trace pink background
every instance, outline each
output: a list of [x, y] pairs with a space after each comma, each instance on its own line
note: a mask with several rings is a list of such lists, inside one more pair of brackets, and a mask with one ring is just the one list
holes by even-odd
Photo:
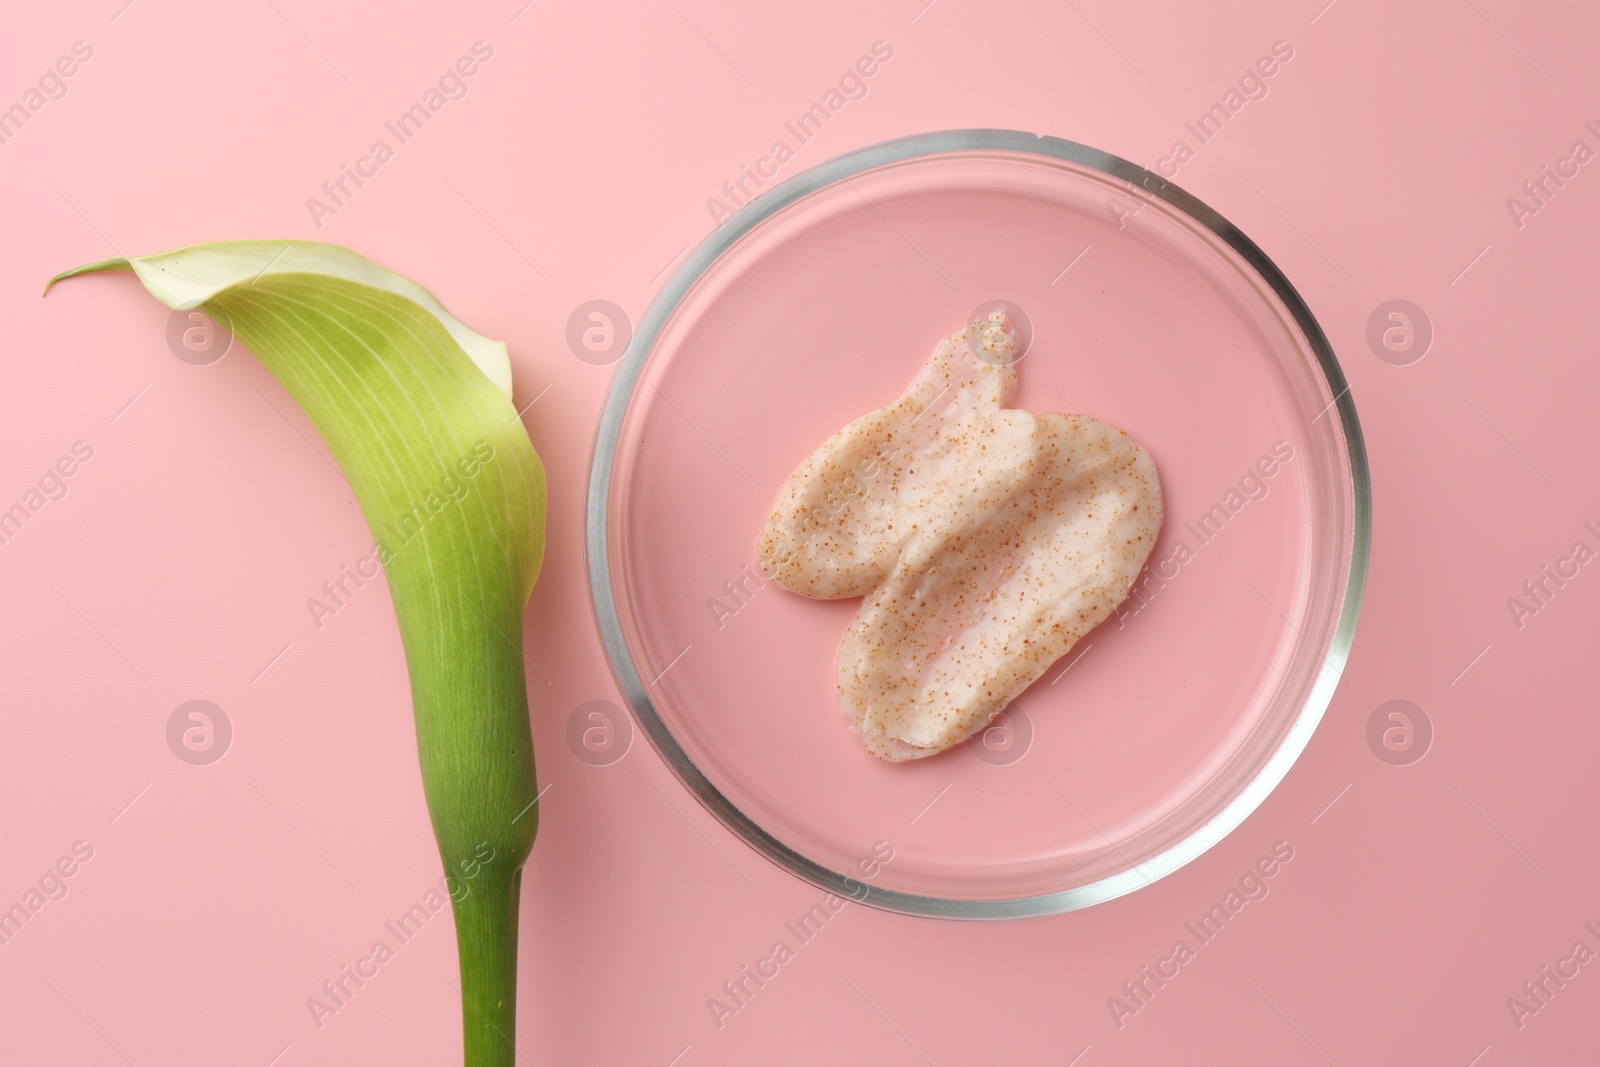
[[[550, 681], [533, 686], [544, 822], [525, 880], [519, 1042], [526, 1064], [975, 1063], [1572, 1064], [1593, 1059], [1600, 980], [1588, 964], [1519, 1028], [1506, 1001], [1600, 927], [1600, 862], [1593, 853], [1595, 633], [1600, 583], [1587, 566], [1519, 629], [1505, 602], [1600, 523], [1591, 427], [1600, 384], [1588, 323], [1600, 202], [1588, 165], [1519, 229], [1505, 202], [1600, 124], [1593, 13], [1495, 0], [1394, 9], [1368, 1], [1208, 5], [1204, 14], [1144, 5], [806, 4], [786, 13], [712, 3], [389, 5], [360, 9], [293, 1], [108, 3], [17, 10], [0, 40], [0, 107], [20, 98], [79, 39], [94, 54], [0, 151], [8, 357], [0, 390], [0, 505], [9, 506], [80, 439], [95, 455], [0, 553], [5, 744], [0, 759], [0, 907], [19, 899], [79, 840], [94, 856], [0, 953], [0, 1059], [55, 1064], [452, 1062], [460, 1042], [449, 923], [429, 926], [319, 1030], [305, 1003], [440, 878], [416, 770], [402, 660], [386, 592], [374, 585], [316, 630], [303, 602], [371, 544], [346, 485], [282, 390], [242, 351], [206, 368], [180, 363], [165, 346], [166, 311], [125, 278], [82, 281], [40, 301], [41, 280], [66, 265], [218, 238], [286, 236], [346, 243], [429, 287], [467, 322], [510, 343], [524, 420], [550, 474], [550, 541], [525, 647]], [[1152, 888], [1086, 911], [1023, 923], [960, 925], [848, 909], [720, 1030], [705, 1004], [822, 895], [767, 864], [699, 810], [642, 740], [609, 767], [580, 762], [565, 741], [574, 708], [617, 695], [592, 630], [582, 572], [580, 506], [594, 419], [612, 369], [577, 360], [564, 337], [574, 307], [604, 297], [637, 318], [672, 262], [712, 228], [706, 202], [881, 39], [895, 56], [783, 172], [888, 137], [946, 127], [999, 126], [1066, 136], [1150, 165], [1277, 40], [1296, 56], [1175, 179], [1237, 223], [1281, 265], [1319, 317], [1349, 375], [1372, 457], [1376, 528], [1366, 610], [1346, 678], [1307, 753], [1262, 808], [1208, 855]], [[319, 230], [304, 204], [479, 39], [495, 51], [468, 86]], [[1119, 1029], [1106, 1005], [1280, 840], [1295, 856], [1227, 929]], [[228, 755], [206, 768], [179, 762], [164, 738], [173, 708], [198, 697], [223, 706], [236, 730]], [[1373, 710], [1393, 698], [1417, 702], [1434, 723], [1433, 750], [1409, 767], [1380, 762], [1365, 739]], [[1366, 346], [1368, 315], [1396, 297], [1424, 307], [1436, 337], [1419, 363], [1393, 367]]]

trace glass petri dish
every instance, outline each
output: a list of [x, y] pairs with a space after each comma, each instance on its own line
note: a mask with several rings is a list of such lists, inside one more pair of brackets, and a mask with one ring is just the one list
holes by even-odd
[[[1257, 246], [1213, 210], [1159, 175], [1082, 144], [1013, 131], [962, 130], [892, 140], [828, 161], [766, 190], [698, 246], [653, 300], [617, 370], [599, 422], [586, 503], [587, 564], [597, 622], [619, 687], [644, 732], [686, 787], [732, 831], [773, 862], [832, 893], [896, 912], [963, 919], [1023, 918], [1088, 906], [1147, 885], [1200, 855], [1241, 823], [1283, 777], [1308, 742], [1337, 684], [1355, 629], [1368, 559], [1370, 491], [1360, 429], [1346, 382], [1323, 332], [1293, 287]], [[1083, 412], [1125, 428], [1153, 454], [1164, 485], [1167, 521], [1133, 597], [967, 744], [932, 758], [892, 765], [868, 755], [841, 715], [833, 679], [838, 644], [860, 601], [811, 602], [761, 579], [753, 545], [785, 477], [833, 431], [899, 395], [940, 341], [997, 298], [1025, 311], [1033, 332], [1014, 405], [1032, 411]]]

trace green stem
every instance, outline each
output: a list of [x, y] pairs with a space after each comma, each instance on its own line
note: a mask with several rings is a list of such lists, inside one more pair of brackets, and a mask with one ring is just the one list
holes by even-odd
[[505, 874], [489, 870], [465, 886], [471, 891], [454, 905], [460, 961], [465, 1067], [512, 1067], [517, 1056], [513, 1042], [515, 1033], [518, 921], [521, 869]]

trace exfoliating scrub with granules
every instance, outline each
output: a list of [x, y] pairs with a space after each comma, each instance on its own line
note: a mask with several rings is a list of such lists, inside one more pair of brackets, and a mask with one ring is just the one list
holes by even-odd
[[865, 598], [837, 654], [837, 683], [842, 711], [871, 754], [893, 763], [935, 755], [979, 731], [1124, 600], [1156, 542], [1163, 516], [1162, 492], [1153, 460], [1124, 430], [1081, 415], [1035, 414], [1004, 407], [1018, 384], [1019, 337], [1002, 306], [942, 342], [899, 400], [856, 420], [826, 440], [785, 482], [756, 546], [763, 571], [791, 592], [818, 599]]

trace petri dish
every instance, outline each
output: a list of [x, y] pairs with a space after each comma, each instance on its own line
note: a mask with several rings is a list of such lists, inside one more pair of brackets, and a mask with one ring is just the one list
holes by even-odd
[[[1213, 210], [1160, 175], [1083, 144], [1008, 130], [963, 130], [906, 137], [849, 153], [771, 185], [697, 246], [654, 298], [616, 372], [599, 422], [586, 501], [586, 556], [596, 620], [619, 687], [641, 728], [687, 789], [734, 833], [776, 864], [837, 895], [896, 912], [960, 919], [1018, 918], [1078, 909], [1143, 887], [1194, 859], [1240, 824], [1285, 775], [1310, 738], [1340, 678], [1356, 625], [1367, 567], [1371, 492], [1354, 402], [1327, 339], [1293, 286], [1252, 241]], [[833, 675], [838, 644], [860, 601], [810, 601], [762, 579], [753, 547], [784, 478], [833, 431], [899, 396], [940, 341], [998, 298], [1025, 313], [1032, 332], [1014, 407], [1089, 414], [1124, 428], [1152, 453], [1163, 481], [1167, 520], [1133, 598], [1050, 669], [980, 735], [939, 756], [893, 765], [869, 756], [840, 713]]]

